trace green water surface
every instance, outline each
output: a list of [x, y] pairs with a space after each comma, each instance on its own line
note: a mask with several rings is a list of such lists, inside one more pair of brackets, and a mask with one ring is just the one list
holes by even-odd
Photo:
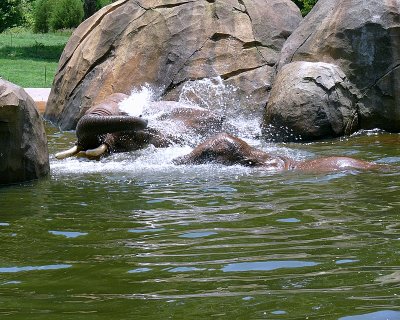
[[[270, 173], [246, 168], [217, 166], [175, 167], [152, 150], [126, 155], [116, 155], [98, 162], [79, 160], [51, 160], [51, 175], [48, 179], [0, 189], [0, 319], [339, 319], [343, 320], [400, 319], [400, 173], [396, 166], [400, 165], [400, 135], [370, 133], [339, 140], [308, 144], [275, 145], [271, 147], [296, 153], [301, 157], [332, 155], [345, 155], [393, 165], [391, 169], [368, 172], [347, 171], [326, 174]], [[59, 133], [49, 128], [49, 145], [51, 154], [66, 147], [73, 139], [73, 133]]]

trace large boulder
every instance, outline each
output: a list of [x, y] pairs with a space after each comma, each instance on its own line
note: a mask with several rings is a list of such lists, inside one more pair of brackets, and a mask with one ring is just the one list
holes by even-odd
[[33, 100], [22, 88], [0, 78], [0, 184], [9, 184], [32, 180], [48, 175], [49, 171], [49, 158], [47, 146], [47, 141], [43, 121], [36, 108]]
[[269, 124], [263, 128], [265, 135], [276, 141], [307, 141], [337, 136], [353, 132], [357, 127], [358, 123], [356, 102], [358, 97], [351, 93], [351, 85], [340, 68], [335, 65], [321, 62], [294, 62], [284, 66], [277, 76], [271, 94], [265, 116], [265, 122]]
[[[278, 73], [286, 64], [297, 61], [324, 62], [337, 65], [345, 75], [348, 81], [353, 84], [352, 93], [356, 95], [357, 128], [352, 129], [366, 129], [379, 128], [390, 131], [400, 132], [400, 29], [400, 8], [398, 2], [389, 0], [319, 0], [315, 7], [288, 39], [283, 47], [278, 65]], [[279, 104], [284, 107], [285, 101], [283, 95]], [[320, 100], [313, 104], [324, 103]], [[269, 118], [267, 110], [266, 123]], [[286, 74], [285, 79], [291, 79]], [[279, 125], [285, 126], [286, 122]], [[345, 130], [340, 133], [345, 135]]]
[[298, 8], [289, 0], [191, 0], [122, 0], [109, 5], [81, 24], [72, 36], [61, 57], [45, 113], [45, 117], [63, 129], [73, 129], [79, 119], [89, 107], [115, 92], [129, 93], [134, 88], [142, 87], [146, 82], [159, 90], [160, 98], [177, 100], [184, 84], [188, 81], [206, 78], [221, 77], [225, 83], [236, 86], [240, 97], [250, 97], [251, 107], [263, 108], [267, 100], [274, 74], [274, 69], [284, 42], [302, 19]]

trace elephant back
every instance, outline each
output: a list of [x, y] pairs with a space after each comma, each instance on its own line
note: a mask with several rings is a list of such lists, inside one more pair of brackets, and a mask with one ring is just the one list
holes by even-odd
[[121, 112], [119, 108], [119, 103], [128, 98], [129, 97], [125, 94], [121, 93], [114, 93], [108, 97], [98, 104], [95, 105], [89, 109], [86, 113], [86, 114], [102, 116], [120, 115], [122, 113]]

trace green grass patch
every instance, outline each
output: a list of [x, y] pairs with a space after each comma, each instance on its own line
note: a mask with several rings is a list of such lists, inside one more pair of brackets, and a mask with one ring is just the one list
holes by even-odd
[[0, 34], [0, 77], [23, 87], [51, 87], [61, 54], [72, 32], [65, 32], [41, 34], [37, 34], [27, 31], [7, 31]]

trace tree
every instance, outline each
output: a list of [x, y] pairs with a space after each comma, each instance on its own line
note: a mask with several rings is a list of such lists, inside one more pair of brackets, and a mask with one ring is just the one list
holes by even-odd
[[21, 6], [22, 22], [21, 26], [22, 25], [30, 29], [33, 29], [34, 25], [34, 8], [36, 1], [37, 0], [21, 0]]
[[50, 0], [38, 0], [34, 12], [34, 32], [39, 32], [46, 33], [49, 31], [50, 25], [50, 17], [52, 13], [53, 6], [53, 2]]
[[2, 32], [8, 28], [19, 25], [22, 21], [21, 2], [21, 0], [1, 0], [0, 3], [0, 32]]
[[50, 19], [50, 25], [53, 30], [68, 29], [77, 27], [81, 23], [83, 19], [84, 14], [83, 7], [81, 0], [59, 0], [54, 3], [54, 7]]
[[97, 11], [97, 1], [95, 0], [84, 0], [84, 18], [86, 19], [92, 15]]
[[[33, 16], [34, 24], [34, 32], [48, 32], [51, 30], [68, 29], [77, 27], [82, 21], [85, 15], [91, 15], [103, 7], [113, 2], [110, 0], [36, 0], [35, 3], [36, 4]], [[32, 0], [19, 0], [22, 1], [34, 1]], [[93, 10], [93, 2], [95, 6]], [[88, 5], [90, 7], [90, 13]]]

